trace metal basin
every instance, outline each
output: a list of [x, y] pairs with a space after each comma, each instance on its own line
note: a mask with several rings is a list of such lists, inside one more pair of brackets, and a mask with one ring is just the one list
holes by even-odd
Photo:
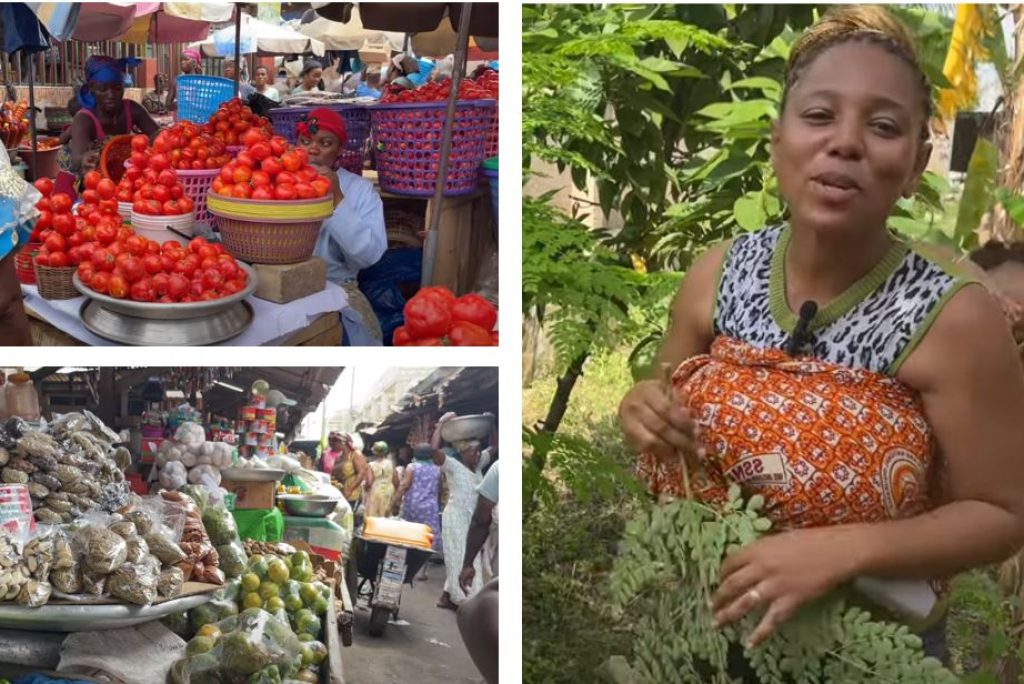
[[340, 500], [326, 496], [310, 495], [295, 495], [279, 494], [277, 500], [283, 502], [287, 515], [303, 517], [322, 518], [333, 513]]
[[237, 481], [261, 482], [268, 481], [281, 481], [287, 473], [283, 470], [275, 469], [243, 468], [233, 467], [221, 470], [222, 478], [226, 480]]
[[77, 272], [73, 275], [73, 284], [79, 292], [102, 305], [104, 309], [142, 319], [165, 320], [179, 320], [213, 316], [231, 308], [255, 292], [258, 284], [258, 276], [252, 267], [242, 262], [238, 262], [238, 266], [246, 272], [248, 277], [247, 284], [244, 290], [220, 299], [206, 302], [166, 304], [134, 301], [115, 298], [95, 292], [80, 282]]
[[100, 302], [88, 299], [79, 313], [85, 327], [98, 336], [123, 344], [139, 346], [194, 346], [215, 344], [236, 337], [251, 325], [254, 315], [251, 305], [245, 301], [237, 302], [227, 309], [210, 316], [182, 319], [155, 319], [141, 318], [109, 310]]
[[469, 440], [480, 440], [489, 436], [492, 428], [494, 417], [488, 414], [462, 416], [451, 420], [443, 424], [441, 428], [441, 436], [445, 441], [450, 442]]

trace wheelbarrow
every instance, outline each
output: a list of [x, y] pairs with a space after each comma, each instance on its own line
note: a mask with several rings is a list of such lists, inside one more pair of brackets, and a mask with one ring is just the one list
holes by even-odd
[[[357, 534], [353, 543], [352, 558], [360, 581], [353, 599], [357, 604], [364, 597], [371, 610], [368, 632], [373, 637], [382, 637], [390, 617], [397, 619], [399, 613], [402, 585], [407, 583], [411, 586], [416, 575], [433, 554], [432, 549], [383, 542], [365, 538]], [[368, 590], [363, 589], [369, 584]]]

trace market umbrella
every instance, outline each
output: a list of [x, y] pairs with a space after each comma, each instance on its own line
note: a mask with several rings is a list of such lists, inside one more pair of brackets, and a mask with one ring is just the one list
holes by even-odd
[[311, 53], [319, 56], [324, 54], [325, 48], [324, 43], [289, 27], [274, 25], [244, 14], [241, 17], [241, 37], [240, 44], [236, 44], [234, 27], [227, 28], [214, 32], [207, 39], [193, 45], [209, 57], [256, 53], [267, 55], [296, 54]]
[[323, 42], [326, 50], [333, 51], [354, 51], [362, 49], [366, 43], [390, 45], [393, 50], [403, 50], [404, 38], [403, 33], [367, 29], [363, 26], [358, 7], [352, 9], [350, 19], [346, 22], [334, 21], [318, 16], [305, 23], [299, 23], [295, 29], [305, 35]]
[[[465, 67], [467, 53], [471, 33], [487, 37], [498, 37], [498, 3], [358, 3], [364, 27], [410, 33], [433, 31], [447, 15], [451, 17], [452, 24], [458, 26], [451, 87], [447, 103], [446, 117], [439, 159], [438, 175], [433, 198], [433, 209], [427, 228], [421, 281], [425, 286], [433, 283], [433, 268], [437, 250], [437, 236], [448, 168], [459, 87]], [[347, 20], [352, 12], [351, 3], [318, 3], [311, 3], [318, 14], [330, 19]]]
[[233, 4], [225, 2], [195, 2], [191, 3], [149, 3], [157, 6], [149, 11], [136, 13], [136, 18], [125, 34], [117, 38], [122, 41], [142, 44], [153, 43], [186, 43], [207, 38], [210, 25], [231, 21], [234, 9]]

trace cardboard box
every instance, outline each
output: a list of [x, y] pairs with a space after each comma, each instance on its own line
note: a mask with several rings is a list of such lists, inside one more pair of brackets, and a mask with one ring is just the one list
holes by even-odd
[[263, 482], [235, 481], [225, 479], [220, 483], [223, 488], [236, 496], [235, 509], [252, 509], [267, 510], [274, 507], [277, 482]]
[[281, 304], [290, 302], [324, 290], [326, 285], [326, 263], [316, 256], [296, 264], [274, 265], [257, 264], [253, 266], [258, 276], [259, 282], [254, 295], [259, 298]]
[[373, 43], [367, 40], [358, 52], [360, 61], [370, 65], [379, 65], [389, 61], [393, 54], [390, 44], [386, 43]]

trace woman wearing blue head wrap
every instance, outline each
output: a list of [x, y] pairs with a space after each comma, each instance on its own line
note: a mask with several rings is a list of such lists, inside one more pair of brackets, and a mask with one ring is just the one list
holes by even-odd
[[105, 56], [92, 56], [85, 63], [85, 83], [78, 92], [77, 100], [81, 108], [75, 115], [72, 123], [69, 143], [62, 151], [60, 158], [61, 167], [80, 176], [97, 165], [99, 153], [108, 136], [138, 132], [153, 137], [159, 128], [147, 111], [138, 103], [124, 98], [124, 70], [126, 66], [134, 66], [142, 62], [134, 58], [116, 59]]

